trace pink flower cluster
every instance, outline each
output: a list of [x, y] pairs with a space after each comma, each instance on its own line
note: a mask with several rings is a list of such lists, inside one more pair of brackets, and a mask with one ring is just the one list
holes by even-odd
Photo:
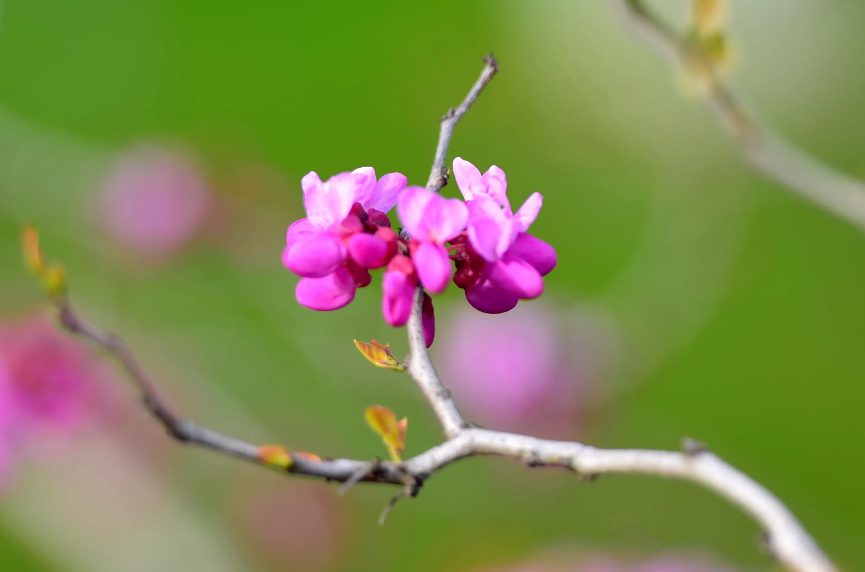
[[[502, 313], [513, 309], [520, 299], [533, 299], [544, 291], [543, 277], [557, 265], [554, 247], [527, 233], [542, 206], [542, 195], [534, 192], [515, 214], [506, 196], [507, 182], [504, 171], [494, 165], [483, 176], [474, 165], [457, 157], [454, 161], [454, 176], [465, 201], [445, 198], [422, 187], [408, 187], [405, 175], [390, 173], [378, 179], [370, 166], [337, 175], [323, 183], [314, 171], [303, 177], [302, 186], [307, 217], [289, 226], [283, 260], [287, 268], [302, 278], [295, 289], [298, 302], [315, 310], [327, 311], [342, 308], [353, 300], [357, 289], [371, 284], [370, 270], [384, 268], [382, 310], [386, 321], [395, 327], [407, 323], [418, 284], [431, 294], [443, 293], [450, 279], [465, 292], [469, 304], [485, 313]], [[426, 345], [432, 345], [435, 327], [432, 300], [425, 294], [423, 311]], [[396, 233], [387, 214], [395, 205], [409, 240]]]

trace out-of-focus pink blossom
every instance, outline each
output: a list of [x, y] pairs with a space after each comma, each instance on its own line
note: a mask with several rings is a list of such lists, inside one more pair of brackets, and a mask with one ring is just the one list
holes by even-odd
[[398, 205], [398, 211], [400, 218], [411, 237], [411, 255], [421, 283], [430, 293], [441, 293], [445, 288], [450, 278], [452, 265], [444, 244], [457, 236], [465, 229], [468, 218], [468, 211], [465, 204], [455, 199], [446, 199], [422, 187], [409, 187], [403, 195]]
[[346, 506], [339, 504], [335, 496], [329, 490], [317, 483], [293, 482], [287, 486], [281, 485], [276, 488], [256, 489], [251, 498], [245, 498], [240, 508], [239, 522], [243, 527], [242, 532], [253, 553], [278, 569], [312, 572], [332, 569], [346, 547], [346, 528], [339, 516]]
[[18, 457], [25, 452], [35, 436], [64, 437], [82, 425], [86, 417], [91, 413], [94, 402], [94, 386], [95, 370], [81, 346], [74, 341], [60, 334], [50, 323], [39, 317], [18, 325], [0, 327], [0, 479], [4, 470], [9, 471]]
[[561, 438], [572, 435], [577, 421], [578, 395], [586, 380], [568, 370], [558, 341], [561, 337], [555, 320], [539, 305], [492, 318], [473, 313], [457, 313], [448, 324], [444, 345], [438, 358], [449, 387], [470, 418], [491, 427], [508, 430], [540, 430]]
[[393, 208], [406, 186], [406, 178], [400, 173], [390, 173], [377, 180], [375, 172], [371, 167], [364, 167], [349, 173], [340, 173], [323, 182], [316, 172], [310, 172], [301, 180], [307, 217], [292, 224], [288, 229], [282, 263], [290, 270], [301, 277], [296, 289], [296, 297], [301, 304], [315, 310], [328, 311], [342, 308], [353, 300], [357, 288], [367, 286], [371, 280], [368, 270], [383, 267], [397, 254], [398, 238], [386, 213]]
[[452, 256], [457, 262], [457, 272], [453, 280], [466, 290], [467, 301], [477, 309], [487, 313], [501, 313], [513, 309], [520, 299], [531, 299], [540, 295], [544, 288], [543, 277], [555, 267], [557, 261], [555, 251], [549, 244], [526, 233], [539, 213], [543, 200], [539, 193], [533, 193], [516, 213], [512, 212], [507, 196], [507, 181], [504, 171], [494, 165], [483, 175], [469, 162], [456, 158], [454, 162], [454, 172], [457, 183], [467, 203], [469, 213], [467, 239], [456, 243], [457, 248]]
[[115, 240], [128, 250], [154, 261], [161, 261], [169, 258], [190, 243], [202, 228], [211, 205], [212, 197], [210, 186], [197, 163], [186, 153], [165, 147], [141, 146], [121, 154], [111, 168], [103, 184], [99, 213], [102, 225]]

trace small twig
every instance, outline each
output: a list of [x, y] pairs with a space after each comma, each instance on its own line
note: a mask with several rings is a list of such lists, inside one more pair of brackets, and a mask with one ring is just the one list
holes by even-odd
[[839, 172], [786, 142], [783, 138], [772, 133], [750, 114], [695, 45], [687, 41], [647, 9], [642, 0], [613, 0], [622, 16], [622, 20], [631, 31], [671, 64], [680, 67], [693, 58], [703, 62], [703, 69], [708, 75], [704, 98], [726, 131], [730, 134], [744, 156], [755, 169], [784, 187], [795, 192], [835, 215], [865, 230], [865, 183]]
[[358, 483], [374, 472], [381, 465], [381, 459], [376, 459], [368, 463], [363, 466], [347, 479], [338, 490], [338, 495], [343, 496]]
[[451, 108], [441, 120], [441, 129], [430, 176], [427, 185], [427, 189], [437, 192], [448, 183], [448, 176], [445, 164], [448, 148], [456, 125], [475, 101], [486, 86], [492, 79], [498, 71], [498, 64], [491, 51], [483, 60], [487, 63], [480, 76], [458, 108]]
[[442, 384], [429, 355], [423, 332], [422, 306], [424, 291], [419, 287], [416, 292], [411, 314], [406, 326], [407, 330], [410, 349], [410, 356], [407, 371], [417, 384], [432, 407], [442, 426], [444, 432], [447, 437], [452, 437], [456, 435], [464, 428], [466, 424], [453, 399], [451, 394]]
[[380, 525], [385, 525], [386, 520], [398, 501], [405, 498], [417, 495], [417, 490], [413, 484], [406, 484], [400, 492], [396, 495], [387, 503], [379, 517], [378, 521]]

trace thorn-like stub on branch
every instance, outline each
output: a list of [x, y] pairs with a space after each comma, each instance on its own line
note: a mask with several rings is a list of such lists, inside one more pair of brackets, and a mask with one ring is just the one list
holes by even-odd
[[496, 71], [500, 70], [499, 69], [498, 63], [492, 51], [490, 51], [483, 59], [483, 61]]
[[438, 397], [441, 399], [452, 399], [452, 395], [451, 391], [446, 388], [442, 387], [437, 393]]
[[59, 308], [59, 320], [62, 327], [68, 331], [76, 334], [80, 329], [77, 319], [68, 304], [62, 304]]
[[690, 457], [695, 457], [703, 453], [708, 452], [708, 449], [705, 444], [690, 437], [685, 437], [682, 441], [682, 450]]
[[457, 109], [453, 107], [451, 107], [441, 119], [441, 122], [449, 121], [449, 120], [453, 119], [456, 113]]
[[388, 516], [398, 501], [407, 497], [414, 497], [419, 493], [420, 486], [416, 480], [414, 479], [407, 483], [400, 492], [392, 498], [384, 508], [379, 518], [379, 524], [384, 525]]
[[343, 496], [358, 483], [370, 476], [375, 476], [380, 472], [382, 460], [377, 457], [363, 466], [346, 480], [342, 486], [337, 491], [339, 496]]
[[763, 531], [758, 534], [756, 539], [756, 543], [760, 551], [767, 555], [771, 556], [775, 556], [774, 551], [772, 545], [772, 538], [768, 531]]
[[542, 465], [543, 463], [540, 457], [537, 453], [533, 452], [529, 452], [522, 457], [522, 463], [526, 466], [530, 468], [534, 468]]

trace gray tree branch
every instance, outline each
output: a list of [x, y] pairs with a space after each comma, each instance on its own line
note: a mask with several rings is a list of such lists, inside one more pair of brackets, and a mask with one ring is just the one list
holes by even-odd
[[865, 183], [835, 170], [793, 146], [761, 124], [746, 108], [719, 75], [705, 55], [693, 42], [689, 42], [651, 12], [641, 0], [612, 0], [626, 27], [672, 65], [684, 68], [691, 62], [701, 62], [701, 71], [709, 77], [704, 98], [726, 133], [730, 134], [744, 157], [757, 171], [833, 214], [865, 230]]

